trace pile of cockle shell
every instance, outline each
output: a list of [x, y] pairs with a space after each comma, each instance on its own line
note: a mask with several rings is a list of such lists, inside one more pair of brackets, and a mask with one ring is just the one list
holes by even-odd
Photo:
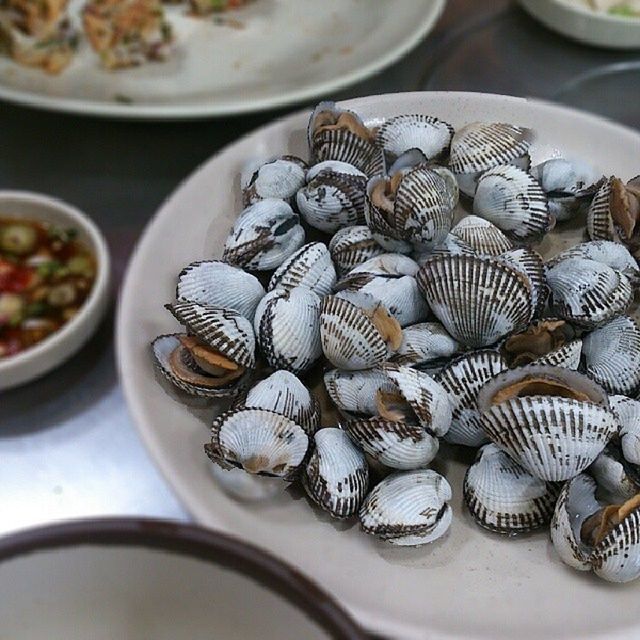
[[[221, 259], [191, 263], [178, 275], [176, 301], [166, 306], [185, 331], [156, 338], [152, 347], [159, 370], [182, 391], [205, 399], [231, 398], [230, 408], [214, 418], [207, 452], [221, 486], [237, 497], [260, 500], [299, 480], [315, 505], [337, 518], [357, 517], [364, 532], [398, 545], [421, 545], [442, 536], [450, 526], [452, 489], [445, 478], [428, 468], [443, 441], [479, 449], [461, 488], [468, 509], [480, 526], [501, 534], [527, 532], [551, 524], [551, 538], [565, 563], [619, 583], [640, 576], [640, 401], [640, 329], [628, 314], [640, 276], [640, 179], [605, 178], [581, 161], [556, 158], [532, 167], [529, 152], [535, 133], [525, 127], [501, 123], [471, 123], [459, 129], [428, 115], [398, 115], [371, 129], [354, 113], [323, 102], [312, 113], [308, 127], [309, 161], [286, 155], [247, 168], [242, 180], [243, 209], [229, 235]], [[534, 248], [558, 224], [585, 229], [590, 237], [545, 261]], [[323, 376], [322, 402], [307, 388], [319, 369]]]

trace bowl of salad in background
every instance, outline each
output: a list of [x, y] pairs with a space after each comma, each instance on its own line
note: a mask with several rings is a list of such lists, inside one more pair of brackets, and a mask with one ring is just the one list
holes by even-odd
[[583, 43], [600, 47], [619, 49], [640, 49], [640, 0], [520, 0], [520, 4], [535, 18], [551, 29]]
[[16, 386], [31, 380], [54, 368], [79, 350], [94, 332], [105, 312], [109, 296], [110, 260], [105, 240], [95, 224], [77, 209], [55, 198], [28, 192], [0, 191], [0, 390]]

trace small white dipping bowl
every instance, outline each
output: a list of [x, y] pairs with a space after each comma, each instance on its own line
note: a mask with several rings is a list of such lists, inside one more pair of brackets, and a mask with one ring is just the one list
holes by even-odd
[[79, 241], [90, 250], [96, 259], [97, 272], [91, 293], [76, 315], [57, 331], [35, 345], [15, 355], [0, 359], [0, 391], [26, 383], [46, 373], [72, 356], [83, 346], [95, 331], [105, 312], [109, 298], [110, 260], [107, 245], [97, 226], [85, 215], [74, 207], [60, 200], [36, 193], [15, 191], [0, 191], [0, 217], [32, 220], [77, 229]]
[[596, 11], [561, 0], [520, 0], [520, 4], [535, 18], [554, 31], [583, 43], [599, 47], [615, 49], [640, 49], [640, 19], [629, 18]]
[[0, 540], [0, 638], [16, 640], [254, 640], [366, 640], [367, 636], [329, 595], [320, 590], [312, 581], [268, 554], [229, 536], [189, 525], [156, 520], [107, 519], [103, 520], [83, 520], [21, 532]]

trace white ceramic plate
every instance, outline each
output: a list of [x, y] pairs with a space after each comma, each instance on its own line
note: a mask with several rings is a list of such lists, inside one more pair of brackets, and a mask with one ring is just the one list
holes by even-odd
[[[563, 566], [554, 552], [545, 533], [510, 539], [484, 532], [472, 522], [461, 502], [464, 465], [451, 459], [438, 464], [453, 486], [454, 519], [449, 535], [434, 545], [416, 549], [395, 548], [363, 535], [356, 525], [337, 524], [308, 506], [307, 500], [284, 496], [277, 503], [249, 506], [232, 501], [215, 486], [202, 447], [207, 440], [210, 414], [179, 404], [155, 378], [148, 343], [157, 335], [178, 330], [163, 304], [173, 299], [177, 272], [190, 261], [218, 256], [227, 232], [240, 209], [237, 180], [244, 160], [257, 153], [306, 155], [307, 113], [300, 113], [259, 130], [231, 146], [205, 164], [171, 196], [147, 230], [130, 265], [122, 297], [118, 325], [118, 349], [122, 381], [133, 417], [152, 455], [189, 510], [201, 523], [228, 531], [264, 547], [302, 569], [336, 597], [369, 628], [403, 639], [567, 639], [636, 639], [640, 634], [638, 611], [640, 583], [618, 588]], [[532, 153], [535, 163], [562, 153], [587, 158], [608, 172], [629, 179], [638, 172], [639, 134], [593, 116], [548, 104], [509, 97], [458, 93], [415, 93], [372, 97], [346, 103], [367, 119], [417, 112], [438, 116], [458, 127], [473, 120], [501, 121], [533, 127], [539, 134]]]
[[640, 49], [640, 19], [629, 18], [593, 11], [586, 7], [579, 6], [565, 0], [520, 0], [520, 4], [534, 17], [551, 29], [580, 42], [600, 47], [616, 49]]
[[[235, 19], [243, 28], [216, 24], [213, 18], [197, 19], [186, 16], [184, 7], [169, 7], [167, 13], [176, 30], [177, 52], [168, 62], [108, 73], [99, 69], [94, 53], [83, 43], [75, 60], [61, 75], [52, 77], [35, 70], [23, 68], [4, 58], [0, 59], [0, 98], [49, 109], [78, 113], [131, 118], [183, 118], [242, 113], [277, 107], [334, 91], [371, 75], [400, 58], [420, 41], [433, 27], [445, 5], [444, 0], [258, 0], [245, 8], [223, 15], [222, 20]], [[84, 0], [71, 0], [78, 8]]]

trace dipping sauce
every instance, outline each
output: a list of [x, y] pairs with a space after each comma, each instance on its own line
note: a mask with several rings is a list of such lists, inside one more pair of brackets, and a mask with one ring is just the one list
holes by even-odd
[[76, 239], [77, 229], [63, 228], [40, 222], [0, 216], [0, 358], [15, 355], [41, 341], [59, 329], [75, 315], [91, 292], [96, 276], [96, 258]]

